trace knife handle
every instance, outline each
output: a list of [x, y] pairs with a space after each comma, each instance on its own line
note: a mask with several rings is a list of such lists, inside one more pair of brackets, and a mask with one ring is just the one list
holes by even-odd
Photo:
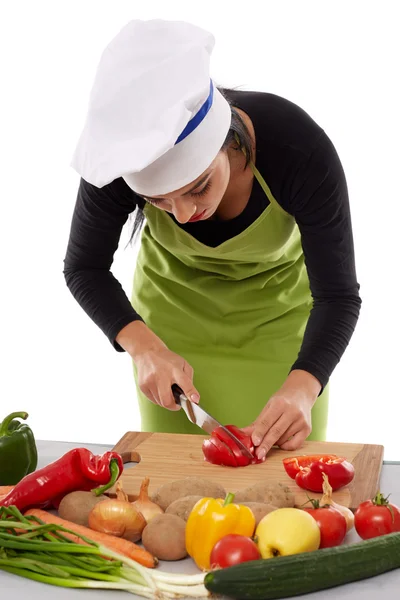
[[182, 395], [184, 396], [183, 390], [176, 384], [173, 384], [171, 388], [172, 390], [173, 395], [177, 404], [181, 406], [181, 402], [180, 398]]

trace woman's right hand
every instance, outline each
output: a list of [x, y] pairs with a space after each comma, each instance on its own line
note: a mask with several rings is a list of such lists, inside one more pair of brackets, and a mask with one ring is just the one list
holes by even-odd
[[189, 399], [197, 403], [201, 397], [193, 383], [193, 369], [184, 358], [168, 349], [166, 345], [141, 321], [136, 321], [129, 324], [120, 331], [116, 340], [131, 356], [136, 366], [139, 387], [143, 394], [152, 402], [170, 410], [179, 410], [180, 406], [176, 403], [172, 391], [172, 385], [177, 384]]
[[199, 394], [193, 384], [193, 369], [182, 357], [166, 348], [146, 352], [137, 356], [135, 362], [137, 370], [139, 387], [143, 394], [152, 402], [170, 410], [179, 410], [180, 406], [176, 403], [171, 389], [173, 384], [177, 384], [188, 398], [195, 402], [199, 402]]

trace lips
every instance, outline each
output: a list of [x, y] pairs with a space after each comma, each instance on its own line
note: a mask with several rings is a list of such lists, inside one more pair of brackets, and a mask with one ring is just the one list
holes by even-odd
[[205, 210], [200, 213], [201, 214], [195, 215], [188, 221], [190, 222], [194, 222], [200, 220], [205, 215], [206, 211], [207, 210]]

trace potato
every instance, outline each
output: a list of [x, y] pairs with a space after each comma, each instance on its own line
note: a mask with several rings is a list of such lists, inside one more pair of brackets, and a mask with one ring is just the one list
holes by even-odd
[[186, 522], [194, 506], [204, 496], [191, 495], [179, 498], [173, 502], [168, 506], [166, 510], [166, 514], [174, 514], [181, 518]]
[[288, 507], [294, 507], [295, 503], [295, 496], [288, 486], [280, 483], [262, 482], [262, 481], [242, 490], [238, 490], [235, 495], [234, 503], [253, 502], [269, 504], [279, 508]]
[[165, 511], [169, 505], [179, 498], [195, 495], [203, 497], [225, 498], [226, 493], [223, 487], [219, 484], [209, 480], [195, 477], [189, 477], [183, 479], [172, 481], [171, 483], [167, 483], [158, 488], [151, 498], [152, 502], [156, 503]]
[[91, 511], [94, 506], [103, 501], [109, 500], [108, 496], [102, 495], [97, 497], [89, 491], [75, 491], [66, 495], [61, 501], [58, 509], [58, 513], [61, 518], [74, 523], [88, 527], [88, 518]]
[[186, 522], [176, 515], [170, 514], [161, 514], [151, 519], [142, 532], [142, 543], [146, 550], [161, 560], [169, 561], [180, 560], [187, 556], [185, 538]]
[[277, 509], [277, 507], [272, 505], [263, 503], [255, 502], [240, 502], [240, 504], [249, 507], [253, 513], [256, 521], [256, 527], [260, 521], [264, 516], [273, 511]]

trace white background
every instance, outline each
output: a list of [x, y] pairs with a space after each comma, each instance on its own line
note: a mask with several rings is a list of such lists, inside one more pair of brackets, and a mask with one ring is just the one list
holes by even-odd
[[[399, 204], [399, 62], [398, 21], [395, 16], [396, 1], [267, 1], [238, 2], [231, 0], [188, 2], [145, 0], [147, 2], [86, 0], [63, 2], [15, 2], [2, 4], [0, 45], [1, 67], [0, 121], [1, 217], [1, 338], [0, 417], [14, 410], [26, 410], [38, 438], [114, 444], [128, 430], [141, 429], [129, 356], [115, 352], [101, 331], [90, 320], [68, 292], [61, 273], [79, 177], [68, 165], [82, 126], [94, 73], [103, 48], [128, 20], [158, 18], [188, 20], [209, 29], [216, 37], [212, 75], [219, 84], [276, 93], [300, 104], [326, 131], [338, 150], [346, 172], [351, 201], [358, 273], [363, 304], [359, 322], [349, 347], [331, 380], [330, 440], [385, 444], [385, 459], [400, 460], [398, 387], [400, 323], [398, 308]], [[125, 249], [129, 229], [125, 229], [112, 269], [129, 295], [135, 259], [135, 249]]]

